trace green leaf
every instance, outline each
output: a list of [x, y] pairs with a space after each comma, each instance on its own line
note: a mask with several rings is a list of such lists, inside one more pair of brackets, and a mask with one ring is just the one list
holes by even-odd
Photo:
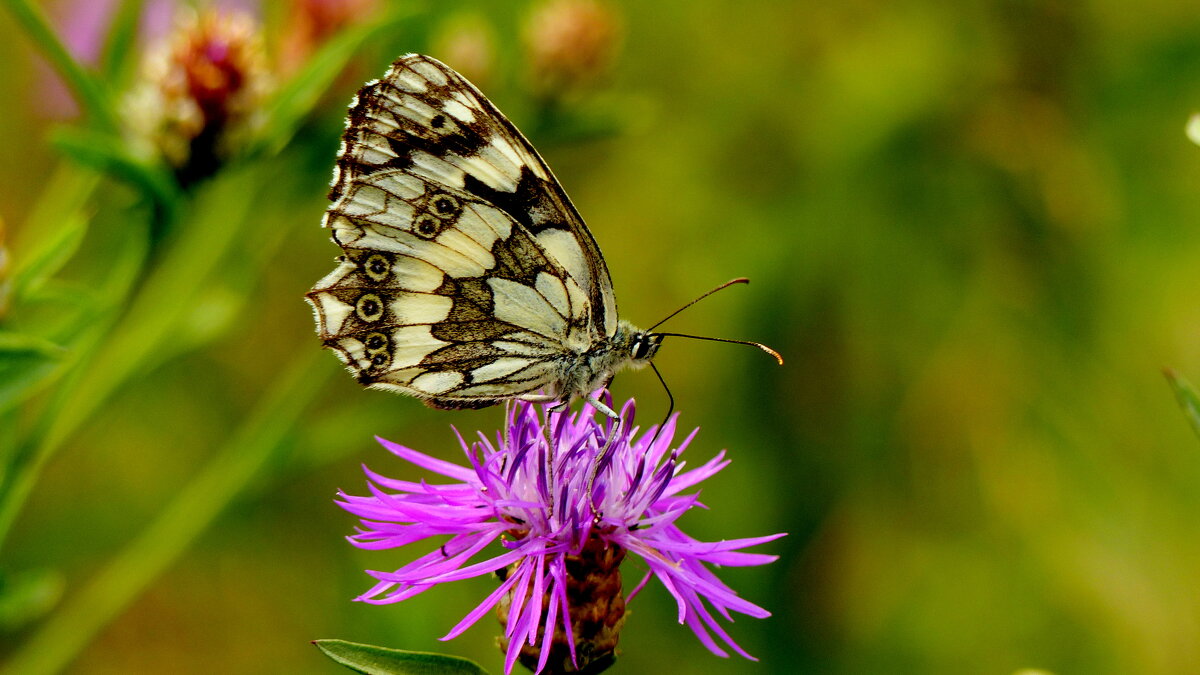
[[6, 410], [24, 400], [36, 392], [41, 384], [55, 374], [66, 352], [64, 348], [37, 336], [11, 332], [0, 332], [0, 411]]
[[267, 105], [262, 134], [253, 145], [251, 153], [263, 152], [273, 154], [281, 150], [290, 140], [300, 125], [363, 42], [377, 34], [395, 29], [397, 25], [415, 15], [418, 11], [410, 6], [395, 9], [383, 15], [380, 19], [343, 30], [324, 44], [308, 63], [279, 90]]
[[1178, 403], [1183, 410], [1194, 432], [1200, 437], [1200, 397], [1188, 381], [1171, 369], [1167, 369], [1163, 372], [1175, 393]]
[[182, 196], [178, 185], [165, 166], [136, 157], [128, 151], [128, 146], [120, 137], [110, 134], [76, 128], [65, 127], [56, 129], [51, 136], [51, 141], [60, 151], [84, 165], [130, 182], [148, 196], [174, 212]]
[[65, 349], [61, 346], [38, 336], [8, 331], [0, 331], [0, 358], [12, 355], [27, 354], [33, 353], [52, 358], [59, 358], [65, 354]]
[[472, 661], [458, 657], [433, 653], [405, 651], [343, 641], [343, 640], [315, 640], [313, 643], [335, 662], [364, 675], [486, 675], [486, 671]]
[[121, 82], [131, 62], [130, 55], [137, 39], [137, 31], [146, 0], [122, 0], [112, 21], [101, 61], [105, 80], [111, 83]]
[[19, 260], [13, 275], [13, 296], [19, 298], [30, 292], [37, 289], [48, 279], [58, 272], [76, 253], [83, 241], [88, 228], [88, 220], [79, 210], [66, 215], [54, 228], [38, 241], [36, 247], [26, 252]]
[[11, 633], [40, 618], [57, 605], [63, 594], [65, 587], [64, 579], [59, 572], [50, 570], [32, 570], [9, 575], [0, 575], [0, 633]]
[[[55, 273], [71, 256], [63, 254], [63, 239], [82, 241], [90, 225], [91, 201], [101, 180], [101, 174], [72, 162], [62, 162], [44, 183], [41, 193], [33, 203], [30, 212], [23, 225], [15, 230], [16, 237], [12, 243], [11, 253], [17, 284], [32, 280], [36, 284]], [[60, 230], [76, 226], [84, 230], [76, 233], [65, 233]], [[50, 255], [50, 268], [42, 268], [40, 261]]]

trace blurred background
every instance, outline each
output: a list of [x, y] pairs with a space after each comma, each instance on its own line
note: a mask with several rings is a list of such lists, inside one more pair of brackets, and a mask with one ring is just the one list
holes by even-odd
[[[760, 550], [782, 556], [770, 567], [719, 570], [725, 582], [775, 616], [737, 621], [729, 632], [762, 663], [713, 657], [676, 618], [671, 596], [653, 584], [632, 603], [616, 672], [759, 673], [1181, 673], [1200, 663], [1200, 446], [1161, 371], [1200, 378], [1200, 150], [1184, 136], [1185, 121], [1200, 105], [1200, 13], [1193, 2], [869, 2], [397, 2], [346, 0], [217, 3], [5, 0], [0, 15], [0, 252], [0, 487], [0, 673], [337, 673], [308, 641], [325, 637], [463, 655], [501, 672], [494, 619], [447, 644], [436, 641], [494, 587], [487, 578], [442, 587], [399, 605], [376, 607], [350, 601], [371, 585], [363, 569], [393, 569], [412, 556], [402, 551], [360, 552], [344, 541], [355, 520], [332, 503], [336, 489], [365, 494], [361, 464], [395, 477], [420, 476], [372, 441], [376, 434], [457, 462], [451, 429], [496, 429], [501, 411], [439, 413], [406, 398], [361, 389], [319, 345], [303, 295], [340, 253], [319, 225], [347, 101], [402, 52], [428, 52], [469, 76], [531, 137], [567, 188], [607, 256], [623, 316], [646, 327], [710, 287], [738, 275], [752, 278], [673, 319], [671, 330], [766, 342], [786, 355], [784, 368], [750, 348], [670, 340], [657, 360], [688, 426], [702, 427], [689, 452], [695, 464], [728, 447], [733, 464], [703, 488], [709, 511], [690, 514], [681, 525], [701, 540], [790, 533]], [[654, 420], [668, 403], [651, 372], [622, 375], [614, 387]], [[643, 571], [627, 565], [627, 586]]]

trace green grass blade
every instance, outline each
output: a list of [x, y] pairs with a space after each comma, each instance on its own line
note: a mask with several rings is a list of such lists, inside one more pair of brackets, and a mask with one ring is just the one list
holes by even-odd
[[73, 210], [64, 214], [57, 224], [46, 233], [34, 249], [27, 251], [19, 260], [13, 275], [13, 294], [18, 300], [30, 292], [35, 291], [62, 268], [76, 253], [83, 241], [88, 229], [89, 221], [81, 210]]
[[100, 176], [96, 172], [64, 161], [50, 177], [20, 231], [21, 236], [12, 246], [12, 257], [14, 268], [14, 295], [20, 295], [22, 286], [36, 286], [57, 271], [71, 257], [63, 253], [72, 253], [85, 236], [90, 225], [89, 204], [100, 183]]

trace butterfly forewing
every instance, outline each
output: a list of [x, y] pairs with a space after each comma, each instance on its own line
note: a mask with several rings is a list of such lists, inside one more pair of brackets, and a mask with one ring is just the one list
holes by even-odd
[[616, 329], [616, 310], [607, 269], [589, 232], [540, 157], [514, 127], [469, 83], [434, 59], [413, 55], [398, 59], [384, 79], [366, 85], [352, 105], [324, 222], [345, 252], [341, 264], [309, 293], [322, 338], [365, 384], [416, 395], [441, 408], [482, 407], [510, 397], [559, 388], [564, 362], [608, 341]]
[[396, 60], [383, 79], [365, 85], [352, 105], [330, 197], [336, 201], [361, 177], [388, 168], [400, 168], [473, 195], [503, 210], [532, 234], [544, 250], [558, 261], [584, 290], [592, 305], [592, 323], [599, 334], [611, 336], [616, 329], [617, 313], [609, 274], [596, 242], [545, 162], [513, 124], [473, 85], [439, 61], [420, 55], [409, 55]]

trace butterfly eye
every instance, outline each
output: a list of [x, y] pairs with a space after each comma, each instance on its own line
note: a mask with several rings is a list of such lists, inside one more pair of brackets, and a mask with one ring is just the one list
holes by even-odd
[[423, 214], [416, 219], [414, 224], [416, 233], [426, 239], [431, 239], [436, 236], [440, 228], [441, 224], [440, 219], [428, 214]]
[[631, 358], [639, 360], [652, 358], [657, 351], [661, 343], [662, 337], [655, 335], [648, 335], [642, 334], [637, 336], [632, 340], [631, 351]]
[[383, 314], [383, 307], [382, 302], [379, 296], [374, 294], [368, 293], [359, 297], [355, 305], [356, 314], [364, 321], [373, 322], [382, 318]]
[[370, 256], [364, 265], [364, 269], [369, 278], [377, 282], [383, 281], [387, 276], [390, 266], [390, 262], [384, 255], [376, 253]]
[[457, 216], [461, 211], [461, 207], [457, 199], [450, 195], [442, 194], [433, 199], [432, 204], [434, 212], [439, 216], [443, 218], [452, 218]]
[[648, 347], [646, 341], [639, 336], [634, 339], [631, 349], [631, 357], [634, 359], [641, 359], [645, 358]]

